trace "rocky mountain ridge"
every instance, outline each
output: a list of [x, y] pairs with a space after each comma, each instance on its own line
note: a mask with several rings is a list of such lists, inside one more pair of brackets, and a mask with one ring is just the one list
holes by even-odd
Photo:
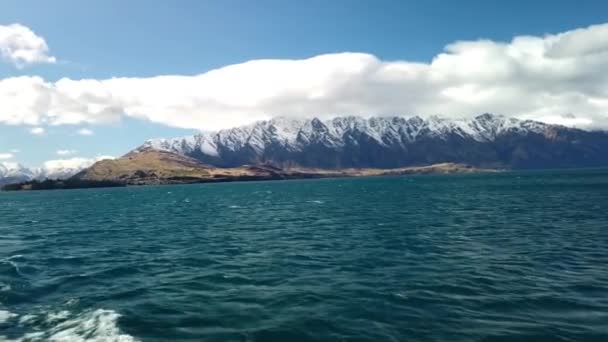
[[270, 163], [284, 167], [301, 166], [333, 169], [348, 168], [391, 168], [449, 162], [469, 164], [482, 167], [494, 167], [524, 169], [535, 168], [607, 166], [608, 159], [608, 133], [601, 131], [589, 131], [527, 120], [520, 120], [499, 115], [485, 114], [467, 120], [455, 120], [432, 116], [426, 119], [418, 116], [406, 118], [401, 116], [364, 118], [352, 116], [340, 117], [329, 120], [312, 119], [308, 120], [277, 118], [240, 127], [179, 138], [149, 140], [133, 151], [138, 152], [150, 149], [171, 152], [194, 158], [204, 163], [220, 167], [233, 167], [246, 164]]

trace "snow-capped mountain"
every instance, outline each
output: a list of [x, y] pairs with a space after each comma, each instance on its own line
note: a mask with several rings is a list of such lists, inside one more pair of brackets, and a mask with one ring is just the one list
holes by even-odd
[[29, 180], [35, 178], [35, 171], [25, 167], [19, 163], [11, 162], [0, 162], [0, 185], [9, 183], [18, 182]]
[[225, 130], [180, 138], [149, 140], [135, 150], [156, 149], [193, 157], [211, 165], [227, 167], [256, 163], [273, 163], [284, 166], [297, 166], [331, 168], [364, 167], [387, 168], [443, 162], [461, 162], [484, 166], [496, 166], [520, 168], [571, 167], [608, 165], [608, 134], [604, 132], [591, 132], [533, 121], [510, 118], [500, 115], [484, 114], [471, 119], [453, 120], [434, 116], [427, 118], [415, 117], [377, 117], [366, 119], [352, 116], [340, 117], [329, 120], [310, 119], [306, 120], [279, 118]]
[[104, 159], [111, 159], [113, 157], [103, 156], [92, 159], [82, 158], [75, 158], [59, 160], [53, 160], [45, 162], [42, 167], [30, 168], [15, 162], [0, 162], [0, 186], [6, 184], [33, 180], [56, 179], [66, 179], [72, 176], [90, 166], [97, 161]]
[[0, 162], [0, 185], [19, 182], [28, 181], [36, 179], [40, 180], [49, 179], [65, 179], [70, 177], [91, 164], [89, 164], [80, 168], [64, 168], [54, 169], [45, 167], [31, 168], [26, 167], [18, 163], [10, 162]]

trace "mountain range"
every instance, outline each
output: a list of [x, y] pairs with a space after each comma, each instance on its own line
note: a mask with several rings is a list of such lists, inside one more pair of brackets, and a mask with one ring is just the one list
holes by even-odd
[[[166, 158], [168, 154], [186, 157], [179, 162], [185, 165], [194, 161], [208, 168], [237, 168], [249, 165], [270, 165], [281, 170], [310, 169], [336, 170], [349, 169], [391, 169], [447, 163], [463, 164], [478, 168], [529, 169], [608, 166], [608, 133], [604, 131], [591, 131], [491, 114], [483, 114], [470, 119], [455, 120], [433, 116], [426, 118], [415, 116], [407, 118], [402, 116], [364, 118], [353, 116], [338, 117], [330, 120], [277, 118], [244, 126], [212, 132], [204, 132], [191, 136], [168, 139], [153, 139], [129, 152], [125, 157], [151, 151], [163, 152], [162, 157], [154, 156], [157, 168], [164, 169], [163, 161], [176, 161], [178, 157]], [[65, 179], [77, 174], [90, 165], [68, 168], [28, 168], [16, 163], [2, 162], [0, 166], [0, 184], [46, 179]], [[128, 163], [128, 170], [136, 170], [140, 161], [141, 168], [154, 173], [148, 158], [139, 158]], [[111, 165], [121, 170], [126, 166], [124, 158], [113, 164], [102, 161], [94, 164]], [[173, 170], [176, 164], [172, 163], [168, 168]], [[138, 182], [132, 177], [131, 182]]]
[[240, 127], [179, 138], [149, 140], [133, 151], [137, 152], [151, 149], [170, 152], [194, 158], [204, 163], [218, 167], [234, 167], [246, 164], [271, 164], [283, 167], [309, 167], [329, 169], [354, 168], [380, 168], [384, 169], [449, 162], [470, 164], [479, 167], [525, 169], [608, 166], [608, 133], [603, 131], [590, 131], [528, 120], [521, 120], [500, 115], [484, 114], [468, 120], [454, 120], [433, 116], [426, 118], [418, 117], [375, 117], [367, 119], [353, 116], [339, 117], [329, 120], [312, 119], [304, 120], [277, 118]]
[[66, 168], [49, 168], [47, 167], [31, 168], [26, 167], [18, 163], [10, 162], [0, 162], [0, 186], [6, 184], [18, 182], [28, 181], [36, 179], [40, 180], [47, 179], [64, 179], [72, 176], [82, 170], [82, 167]]
[[69, 163], [55, 162], [47, 162], [42, 167], [30, 168], [15, 162], [0, 162], [0, 186], [11, 183], [30, 181], [34, 180], [55, 179], [66, 179], [76, 174], [82, 170], [92, 165], [94, 162], [109, 158], [110, 157], [100, 157], [93, 159], [75, 158], [76, 162]]

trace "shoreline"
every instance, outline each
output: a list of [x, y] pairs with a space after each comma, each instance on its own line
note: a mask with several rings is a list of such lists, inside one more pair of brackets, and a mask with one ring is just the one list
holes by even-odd
[[507, 171], [502, 169], [485, 169], [459, 164], [444, 163], [424, 166], [390, 169], [348, 169], [336, 170], [314, 169], [296, 169], [270, 175], [237, 175], [215, 176], [206, 178], [198, 177], [180, 177], [132, 179], [128, 181], [80, 179], [72, 178], [65, 180], [57, 180], [29, 181], [4, 185], [0, 189], [3, 192], [43, 191], [52, 190], [65, 190], [99, 188], [132, 187], [163, 185], [179, 185], [263, 181], [297, 180], [306, 179], [355, 178], [390, 176], [433, 175], [497, 173]]

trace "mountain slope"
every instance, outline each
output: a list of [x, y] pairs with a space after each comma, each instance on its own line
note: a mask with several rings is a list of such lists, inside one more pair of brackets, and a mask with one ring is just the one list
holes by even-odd
[[182, 138], [150, 140], [133, 151], [139, 152], [151, 149], [172, 152], [191, 157], [208, 164], [220, 167], [233, 167], [246, 164], [270, 163], [284, 167], [300, 166], [338, 169], [343, 168], [395, 168], [414, 165], [425, 165], [448, 162], [464, 163], [485, 167], [537, 168], [602, 166], [608, 164], [608, 135], [604, 132], [593, 132], [490, 114], [484, 114], [470, 120], [447, 120], [435, 116], [425, 119], [418, 117], [381, 117], [366, 119], [351, 116], [322, 121], [318, 119], [302, 120], [278, 118], [249, 125], [211, 133], [204, 133]]
[[292, 169], [283, 169], [268, 165], [248, 165], [232, 168], [218, 168], [204, 164], [192, 158], [176, 154], [171, 152], [149, 149], [144, 151], [129, 154], [117, 159], [100, 161], [69, 179], [73, 182], [82, 182], [86, 185], [102, 182], [109, 182], [113, 184], [138, 185], [216, 182], [251, 180], [266, 180], [308, 178], [361, 176], [418, 174], [437, 173], [464, 173], [482, 171], [488, 171], [473, 168], [467, 165], [457, 164], [443, 164], [420, 167], [392, 169], [388, 170], [376, 169], [361, 169], [329, 170], [296, 168]]
[[246, 180], [282, 179], [289, 178], [303, 177], [307, 175], [299, 172], [287, 172], [269, 165], [243, 166], [236, 168], [218, 168], [201, 163], [195, 159], [170, 152], [153, 150], [149, 149], [138, 153], [130, 153], [118, 159], [101, 161], [73, 176], [70, 180], [87, 181], [110, 181], [130, 185], [169, 184], [211, 182]]

